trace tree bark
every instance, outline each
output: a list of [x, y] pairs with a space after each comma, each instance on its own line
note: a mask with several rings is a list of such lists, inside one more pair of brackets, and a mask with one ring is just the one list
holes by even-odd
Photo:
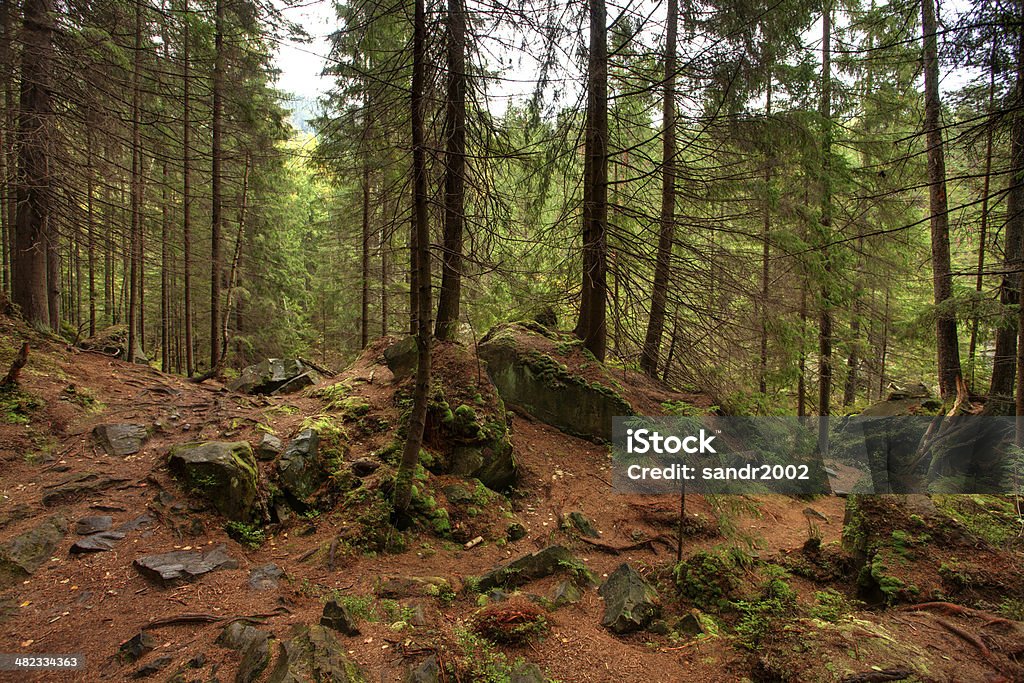
[[224, 0], [215, 0], [215, 57], [213, 79], [212, 141], [211, 216], [212, 220], [211, 233], [210, 347], [210, 369], [217, 368], [222, 346], [220, 340], [221, 330], [222, 229], [223, 223], [222, 192], [223, 132], [224, 47], [223, 43], [225, 15]]
[[605, 361], [607, 338], [606, 311], [607, 289], [607, 173], [608, 125], [607, 86], [608, 70], [606, 8], [605, 0], [589, 0], [589, 17], [590, 25], [585, 146], [583, 225], [583, 267], [580, 311], [575, 333], [598, 361]]
[[[983, 289], [989, 213], [990, 186], [993, 155], [993, 126], [991, 121], [987, 128], [985, 164], [981, 202], [981, 209], [975, 290], [979, 297]], [[976, 312], [972, 317], [971, 326], [971, 332], [968, 357], [971, 375], [971, 389], [975, 390], [976, 360], [976, 353], [979, 329], [979, 316]], [[995, 80], [995, 68], [993, 63], [995, 56], [995, 47], [993, 44], [992, 55], [990, 62], [990, 76], [988, 100], [988, 110], [990, 117], [994, 110]]]
[[820, 291], [819, 341], [818, 366], [819, 370], [818, 427], [818, 452], [823, 456], [828, 452], [828, 417], [831, 411], [830, 404], [833, 371], [832, 346], [833, 338], [831, 264], [832, 194], [831, 179], [831, 145], [832, 141], [831, 102], [831, 51], [832, 9], [830, 0], [824, 0], [823, 7], [822, 37], [821, 114], [823, 130], [821, 169], [822, 179], [822, 201], [820, 222], [821, 238], [821, 253], [824, 274]]
[[662, 116], [662, 188], [658, 249], [656, 257], [652, 291], [652, 302], [640, 362], [641, 370], [651, 377], [657, 377], [660, 352], [665, 322], [667, 295], [670, 280], [671, 258], [675, 227], [676, 139], [676, 93], [675, 80], [677, 61], [678, 0], [668, 0]]
[[138, 336], [138, 313], [140, 302], [140, 265], [142, 219], [141, 214], [142, 192], [141, 174], [142, 170], [140, 116], [140, 78], [142, 46], [142, 11], [141, 0], [135, 0], [135, 25], [132, 82], [132, 150], [131, 173], [131, 218], [129, 304], [128, 311], [128, 339], [127, 358], [128, 362], [134, 362], [139, 341]]
[[395, 524], [403, 527], [407, 521], [414, 472], [419, 459], [426, 417], [431, 371], [431, 302], [427, 180], [423, 98], [425, 82], [426, 38], [425, 0], [415, 0], [413, 63], [412, 85], [410, 98], [413, 157], [413, 229], [416, 247], [413, 252], [417, 277], [417, 306], [416, 335], [418, 358], [412, 408], [409, 418], [406, 441], [396, 478], [393, 502]]
[[53, 62], [53, 28], [54, 0], [26, 0], [24, 5], [23, 50], [18, 139], [19, 169], [16, 196], [17, 200], [12, 301], [20, 307], [22, 316], [32, 324], [46, 328], [51, 326], [47, 280], [47, 256], [51, 239], [51, 184], [50, 169], [52, 137], [51, 105], [50, 96]]
[[952, 295], [948, 215], [943, 140], [940, 120], [939, 73], [936, 33], [935, 0], [922, 0], [923, 59], [925, 83], [925, 107], [924, 126], [926, 134], [928, 169], [934, 302], [939, 309], [936, 321], [937, 362], [940, 394], [944, 399], [956, 395], [957, 381], [961, 374], [955, 313], [947, 308]]
[[183, 18], [184, 22], [182, 38], [183, 87], [183, 144], [182, 148], [183, 180], [182, 212], [183, 250], [183, 319], [185, 351], [185, 370], [189, 377], [195, 372], [192, 290], [191, 278], [192, 262], [191, 203], [192, 199], [191, 182], [191, 104], [190, 23], [189, 0], [183, 0]]
[[460, 316], [465, 196], [466, 96], [466, 12], [463, 0], [448, 0], [448, 21], [449, 37], [447, 55], [448, 74], [446, 104], [445, 194], [444, 213], [442, 281], [439, 293], [438, 310], [435, 333], [438, 339], [449, 340], [456, 338]]

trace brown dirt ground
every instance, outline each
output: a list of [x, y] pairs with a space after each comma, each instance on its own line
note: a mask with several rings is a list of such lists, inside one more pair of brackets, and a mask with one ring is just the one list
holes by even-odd
[[[528, 530], [525, 539], [505, 545], [496, 542], [509, 520], [492, 509], [466, 533], [481, 532], [488, 541], [468, 551], [418, 531], [403, 554], [347, 555], [332, 563], [323, 551], [339, 533], [343, 519], [326, 514], [313, 521], [297, 518], [275, 529], [263, 547], [250, 551], [228, 538], [218, 517], [200, 508], [175, 486], [162, 464], [171, 444], [202, 439], [258, 440], [257, 424], [270, 424], [283, 439], [293, 434], [303, 418], [323, 411], [323, 400], [305, 396], [261, 398], [231, 394], [215, 383], [196, 384], [95, 353], [75, 351], [58, 342], [36, 340], [22, 383], [24, 390], [46, 401], [27, 425], [0, 425], [0, 541], [6, 541], [54, 513], [73, 521], [106, 509], [116, 525], [146, 512], [157, 520], [150, 528], [133, 531], [112, 552], [75, 556], [67, 553], [75, 534], [70, 530], [50, 560], [30, 578], [6, 592], [11, 614], [0, 622], [0, 653], [84, 653], [89, 664], [86, 672], [59, 674], [0, 674], [0, 680], [128, 680], [139, 665], [121, 665], [115, 657], [119, 646], [155, 619], [197, 612], [223, 618], [273, 613], [262, 626], [283, 640], [294, 625], [317, 622], [326, 592], [370, 596], [379, 577], [394, 575], [445, 576], [458, 588], [462, 578], [480, 574], [499, 563], [556, 542], [567, 544], [599, 578], [625, 561], [654, 576], [672, 564], [675, 552], [671, 539], [678, 501], [672, 498], [630, 497], [611, 493], [608, 449], [564, 434], [517, 414], [511, 432], [523, 481], [506, 506]], [[582, 601], [550, 614], [551, 634], [538, 642], [502, 650], [538, 663], [551, 678], [566, 682], [731, 681], [752, 675], [752, 660], [722, 637], [677, 644], [647, 633], [618, 638], [599, 625], [603, 604], [595, 589], [587, 590]], [[395, 681], [437, 641], [444, 641], [476, 611], [474, 598], [461, 596], [449, 605], [423, 597], [428, 626], [396, 632], [384, 622], [363, 622], [361, 636], [342, 640], [372, 680]], [[761, 512], [740, 517], [738, 527], [756, 539], [762, 557], [797, 551], [807, 539], [807, 506], [827, 517], [818, 521], [824, 544], [840, 540], [844, 502], [828, 497], [808, 503], [779, 496], [748, 500]], [[141, 663], [170, 654], [175, 664], [155, 678], [163, 681], [194, 654], [206, 653], [207, 665], [184, 680], [208, 680], [214, 667], [219, 680], [233, 679], [239, 655], [214, 644], [222, 623], [174, 624], [151, 630], [159, 644]], [[177, 549], [208, 547], [224, 542], [240, 568], [213, 572], [192, 583], [165, 588], [149, 583], [131, 566], [135, 557]], [[356, 394], [368, 398], [377, 414], [393, 420], [397, 414], [390, 372], [376, 361], [386, 343], [380, 341], [342, 375]], [[104, 454], [89, 437], [93, 426], [112, 421], [162, 425], [139, 454], [119, 459]], [[123, 485], [47, 508], [40, 502], [45, 490], [72, 474], [94, 471], [125, 478]], [[602, 533], [601, 543], [620, 548], [640, 539], [657, 539], [645, 547], [619, 552], [582, 543], [558, 530], [561, 514], [582, 510]], [[971, 655], [949, 630], [926, 628], [907, 615], [891, 615], [919, 638], [941, 648], [961, 647], [955, 658]], [[247, 587], [249, 569], [272, 561], [288, 576], [275, 591], [257, 592]], [[6, 368], [17, 339], [34, 336], [12, 321], [0, 318], [0, 368]], [[388, 433], [357, 436], [349, 446], [348, 460], [368, 454], [395, 437]], [[69, 384], [88, 389], [104, 407], [95, 412], [60, 398]], [[694, 528], [710, 527], [713, 511], [706, 500], [692, 496], [688, 506]], [[685, 544], [684, 555], [722, 541], [696, 534]], [[549, 579], [525, 586], [526, 592], [548, 595], [556, 581]], [[159, 502], [162, 493], [183, 506]], [[971, 675], [986, 669], [974, 662]]]

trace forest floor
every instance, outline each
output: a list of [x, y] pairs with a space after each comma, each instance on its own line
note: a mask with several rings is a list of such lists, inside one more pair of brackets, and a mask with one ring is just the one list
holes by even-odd
[[[470, 512], [452, 511], [454, 538], [444, 539], [422, 529], [406, 532], [402, 552], [354, 552], [336, 541], [354, 526], [343, 510], [324, 510], [271, 525], [262, 546], [248, 548], [227, 535], [223, 518], [183, 491], [166, 470], [170, 446], [187, 441], [225, 440], [257, 442], [268, 426], [286, 442], [307, 418], [325, 413], [325, 399], [309, 395], [258, 397], [229, 392], [213, 381], [201, 384], [38, 337], [10, 319], [0, 318], [0, 368], [6, 368], [23, 339], [32, 346], [16, 397], [6, 396], [0, 427], [0, 545], [54, 518], [67, 527], [43, 565], [0, 594], [0, 653], [85, 654], [86, 671], [32, 674], [0, 672], [0, 680], [126, 680], [149, 673], [142, 667], [168, 656], [152, 679], [184, 681], [234, 680], [241, 655], [216, 643], [226, 623], [244, 616], [283, 642], [296, 625], [318, 623], [327, 598], [338, 599], [361, 611], [360, 635], [338, 637], [371, 681], [400, 681], [430, 653], [452, 666], [456, 680], [506, 680], [511, 663], [520, 658], [539, 665], [548, 679], [577, 682], [782, 680], [877, 681], [889, 680], [1023, 681], [1024, 628], [992, 613], [957, 608], [868, 605], [857, 602], [857, 583], [847, 571], [809, 572], [806, 565], [825, 566], [822, 556], [852, 561], [840, 548], [846, 500], [834, 496], [805, 501], [778, 496], [712, 502], [690, 496], [683, 558], [710, 557], [747, 537], [753, 546], [736, 572], [737, 582], [751, 588], [746, 601], [700, 621], [704, 633], [696, 637], [640, 632], [618, 637], [600, 624], [604, 603], [593, 586], [577, 601], [544, 614], [550, 631], [521, 645], [493, 645], [465, 637], [482, 599], [472, 591], [472, 580], [499, 564], [556, 543], [567, 547], [600, 582], [626, 561], [658, 587], [668, 623], [691, 612], [695, 602], [673, 589], [679, 501], [673, 497], [627, 497], [611, 492], [608, 448], [566, 434], [516, 413], [510, 431], [521, 479], [510, 497], [494, 497]], [[167, 587], [148, 581], [132, 564], [140, 555], [207, 548], [223, 544], [238, 566]], [[371, 352], [333, 381], [349, 380], [376, 411], [394, 414], [391, 374]], [[70, 554], [77, 520], [99, 514], [112, 516], [114, 527], [136, 520], [109, 552]], [[139, 453], [123, 457], [107, 455], [92, 438], [93, 427], [112, 423], [146, 424], [152, 433]], [[753, 598], [777, 568], [805, 567], [785, 574], [797, 602], [783, 617]], [[454, 590], [451, 595], [385, 595], [380, 586], [389, 577], [443, 577]], [[358, 435], [347, 444], [346, 461], [371, 455], [394, 434]], [[118, 654], [122, 645], [144, 630], [155, 637], [153, 650], [131, 664]], [[562, 526], [565, 514], [581, 511], [600, 532], [600, 540], [586, 540]], [[269, 591], [250, 586], [250, 571], [273, 562], [284, 574]], [[552, 593], [557, 577], [529, 582], [509, 604]], [[505, 542], [505, 529], [512, 520], [526, 528], [524, 538]], [[820, 551], [806, 547], [813, 528], [820, 537]], [[466, 550], [462, 540], [478, 535], [486, 541]], [[408, 618], [413, 607], [422, 608], [421, 620]], [[1024, 588], [1013, 585], [1003, 591], [1010, 597]], [[996, 607], [975, 598], [966, 605]]]

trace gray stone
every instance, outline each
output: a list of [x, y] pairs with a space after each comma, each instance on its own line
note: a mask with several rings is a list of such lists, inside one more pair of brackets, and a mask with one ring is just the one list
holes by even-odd
[[[573, 374], [556, 360], [556, 343], [520, 324], [513, 323], [498, 326], [490, 330], [478, 346], [479, 357], [486, 361], [488, 374], [505, 403], [567, 433], [586, 438], [611, 441], [612, 417], [635, 414], [632, 407], [617, 391], [610, 376], [604, 382], [593, 382]], [[550, 353], [544, 354], [536, 348], [550, 345]]]
[[133, 673], [132, 678], [139, 679], [149, 677], [155, 675], [169, 666], [173, 660], [173, 656], [165, 655], [148, 662]]
[[80, 518], [76, 523], [75, 530], [77, 535], [86, 535], [109, 530], [112, 526], [113, 520], [111, 516], [103, 515], [97, 515]]
[[478, 586], [482, 592], [493, 588], [523, 585], [531, 581], [551, 575], [561, 570], [567, 570], [575, 566], [581, 566], [578, 560], [564, 546], [549, 546], [537, 552], [524, 556], [496, 568], [485, 574], [480, 578]]
[[393, 374], [396, 380], [400, 380], [411, 375], [415, 370], [418, 364], [418, 352], [416, 338], [412, 336], [407, 336], [384, 350], [384, 361]]
[[77, 540], [70, 548], [70, 552], [77, 554], [81, 553], [102, 552], [109, 551], [113, 549], [115, 545], [125, 538], [125, 533], [114, 531], [104, 531], [89, 535]]
[[424, 608], [419, 603], [411, 606], [408, 619], [408, 623], [416, 627], [422, 627], [427, 624], [427, 620]]
[[600, 538], [600, 534], [589, 519], [579, 511], [572, 511], [567, 517], [568, 524], [578, 532], [584, 536], [592, 538]]
[[136, 661], [156, 647], [157, 643], [156, 639], [151, 635], [143, 631], [137, 634], [127, 641], [121, 644], [119, 650], [119, 655], [122, 661], [129, 663]]
[[352, 636], [359, 635], [360, 631], [357, 625], [357, 619], [345, 605], [333, 600], [326, 602], [323, 610], [323, 614], [320, 620], [321, 625], [326, 626], [347, 636]]
[[276, 395], [292, 394], [314, 385], [319, 381], [319, 375], [313, 371], [307, 371], [289, 380], [276, 389], [272, 393]]
[[255, 568], [250, 571], [249, 582], [250, 587], [258, 591], [274, 590], [278, 587], [280, 578], [285, 574], [275, 563], [269, 563]]
[[605, 611], [601, 624], [619, 635], [643, 629], [654, 619], [660, 615], [661, 611], [657, 593], [644, 578], [629, 565], [625, 563], [617, 568], [599, 589], [599, 594], [605, 599]]
[[189, 551], [178, 551], [141, 557], [135, 560], [133, 564], [139, 572], [148, 578], [167, 584], [180, 580], [191, 580], [218, 569], [234, 569], [238, 567], [238, 561], [228, 555], [224, 544], [220, 544], [207, 552], [197, 550]]
[[506, 537], [509, 542], [514, 542], [525, 538], [527, 534], [527, 529], [520, 523], [516, 522], [509, 525], [506, 532]]
[[699, 612], [694, 610], [676, 620], [673, 630], [682, 635], [697, 636], [705, 632], [699, 617]]
[[354, 476], [361, 478], [368, 476], [373, 473], [379, 468], [381, 463], [378, 462], [369, 458], [360, 458], [350, 463], [350, 468]]
[[551, 603], [555, 607], [560, 607], [579, 602], [583, 596], [582, 590], [571, 581], [566, 580], [561, 582], [556, 586]]
[[319, 454], [319, 435], [314, 429], [304, 429], [290, 442], [277, 463], [280, 485], [282, 489], [299, 501], [307, 504], [312, 495], [327, 478]]
[[276, 436], [268, 433], [264, 433], [255, 450], [256, 457], [262, 461], [269, 461], [274, 459], [283, 449], [283, 442]]
[[143, 527], [148, 526], [153, 523], [153, 518], [144, 514], [137, 517], [122, 524], [117, 527], [117, 531], [122, 532], [133, 531]]
[[439, 683], [440, 679], [440, 670], [436, 656], [430, 656], [415, 667], [411, 667], [405, 679], [406, 683]]
[[[268, 359], [259, 363], [245, 368], [238, 377], [227, 384], [228, 390], [252, 394], [270, 394], [278, 392], [286, 385], [301, 376], [306, 375], [306, 380], [311, 384], [317, 380], [316, 374], [304, 365], [301, 361], [294, 359]], [[310, 384], [300, 386], [296, 384], [294, 390], [298, 390]]]
[[67, 530], [66, 522], [62, 517], [56, 516], [48, 519], [0, 546], [0, 589], [7, 588], [18, 583], [31, 575], [50, 559]]
[[651, 621], [647, 627], [647, 631], [659, 635], [668, 636], [671, 631], [667, 622], [662, 619], [656, 619]]
[[303, 683], [307, 681], [332, 681], [332, 683], [362, 683], [367, 680], [359, 667], [347, 654], [345, 649], [326, 627], [315, 625], [298, 627], [293, 633], [293, 637], [281, 645], [281, 652], [266, 683]]
[[228, 518], [235, 521], [248, 522], [258, 517], [258, 511], [254, 509], [259, 495], [259, 471], [250, 445], [246, 442], [214, 442], [181, 444], [172, 448], [168, 457], [168, 467], [187, 489], [200, 493]]
[[93, 435], [97, 442], [107, 454], [122, 457], [138, 453], [148, 437], [146, 426], [135, 424], [110, 424], [108, 425], [99, 425], [92, 430]]
[[217, 642], [228, 648], [241, 652], [241, 658], [235, 679], [236, 683], [250, 683], [257, 680], [270, 662], [270, 633], [241, 622], [234, 622], [225, 627]]
[[546, 683], [547, 680], [539, 666], [533, 663], [523, 662], [513, 670], [509, 683]]
[[375, 592], [378, 597], [387, 598], [406, 598], [428, 596], [435, 596], [442, 592], [452, 591], [451, 586], [448, 580], [442, 577], [430, 576], [389, 576], [381, 578], [375, 587]]

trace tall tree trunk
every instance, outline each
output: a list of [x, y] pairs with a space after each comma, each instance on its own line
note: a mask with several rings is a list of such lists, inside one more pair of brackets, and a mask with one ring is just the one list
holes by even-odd
[[936, 341], [940, 396], [945, 398], [956, 395], [957, 381], [961, 374], [955, 313], [947, 307], [952, 295], [952, 277], [950, 259], [949, 230], [943, 140], [940, 120], [939, 73], [936, 32], [935, 0], [922, 0], [923, 59], [925, 83], [925, 105], [924, 126], [926, 135], [929, 189], [934, 303], [941, 310], [936, 320]]
[[189, 0], [183, 0], [183, 16], [184, 22], [182, 38], [183, 88], [183, 144], [182, 148], [183, 178], [182, 214], [183, 248], [183, 320], [185, 344], [185, 370], [189, 377], [195, 372], [192, 290], [191, 271], [192, 273], [191, 190], [191, 104], [190, 23]]
[[590, 26], [585, 143], [584, 196], [583, 217], [583, 267], [580, 311], [575, 333], [583, 342], [585, 347], [600, 361], [605, 359], [607, 339], [606, 312], [607, 288], [607, 181], [608, 117], [607, 86], [608, 70], [606, 8], [604, 0], [589, 0], [589, 18]]
[[435, 332], [438, 339], [451, 340], [456, 336], [460, 319], [460, 312], [465, 193], [466, 97], [466, 12], [463, 0], [448, 0], [448, 24], [447, 69], [445, 177], [442, 283], [439, 293], [438, 310]]
[[94, 180], [93, 142], [92, 127], [86, 130], [87, 140], [87, 224], [88, 280], [89, 335], [92, 338], [96, 333], [97, 302], [96, 297], [96, 229], [94, 209]]
[[135, 0], [135, 36], [134, 41], [132, 83], [132, 150], [131, 173], [131, 235], [130, 246], [131, 252], [128, 318], [128, 339], [127, 358], [128, 362], [134, 362], [139, 341], [138, 336], [138, 311], [140, 307], [140, 265], [142, 222], [141, 210], [142, 198], [142, 187], [141, 176], [142, 170], [140, 116], [140, 88], [142, 41], [142, 0]]
[[16, 142], [19, 113], [16, 74], [17, 68], [16, 63], [18, 56], [15, 46], [16, 8], [14, 0], [2, 0], [7, 9], [7, 14], [3, 18], [3, 28], [5, 53], [0, 56], [0, 66], [3, 70], [5, 103], [5, 117], [0, 126], [5, 123], [8, 132], [7, 147], [3, 150], [7, 156], [7, 175], [0, 180], [5, 186], [7, 201], [5, 208], [8, 228], [8, 241], [7, 248], [9, 263], [10, 288], [13, 293], [14, 267], [13, 263], [16, 251], [17, 193], [16, 181], [17, 177], [15, 172], [18, 164]]
[[[979, 298], [983, 289], [989, 213], [990, 186], [993, 154], [993, 132], [994, 128], [991, 121], [987, 127], [986, 142], [985, 169], [983, 181], [977, 262], [977, 270], [975, 288]], [[971, 389], [975, 390], [976, 360], [976, 353], [979, 329], [979, 316], [977, 312], [972, 316], [969, 349], [969, 361], [971, 376]], [[994, 112], [995, 77], [995, 44], [993, 44], [992, 55], [990, 61], [990, 78], [988, 98], [988, 112], [991, 117]]]
[[[771, 215], [772, 194], [771, 189], [773, 156], [769, 151], [765, 163], [764, 180], [765, 184], [763, 205], [761, 283], [759, 303], [760, 341], [759, 366], [758, 370], [759, 392], [763, 395], [767, 395], [768, 341], [768, 304], [770, 273]], [[766, 119], [770, 122], [772, 114], [772, 96], [773, 76], [770, 67], [766, 91]]]
[[677, 61], [678, 0], [668, 0], [662, 116], [662, 159], [661, 164], [662, 186], [659, 239], [654, 272], [651, 307], [640, 362], [641, 370], [651, 377], [657, 377], [661, 344], [664, 329], [667, 295], [670, 277], [672, 247], [674, 241], [676, 190], [676, 93], [675, 80]]
[[50, 96], [53, 64], [53, 39], [54, 0], [24, 0], [23, 50], [18, 141], [19, 170], [16, 196], [17, 200], [12, 301], [19, 306], [25, 319], [36, 326], [51, 327], [47, 281], [47, 256], [51, 239], [51, 203], [50, 150], [52, 129]]
[[832, 360], [832, 316], [831, 249], [832, 207], [831, 162], [832, 125], [831, 118], [831, 47], [832, 13], [831, 0], [823, 0], [822, 40], [821, 113], [823, 131], [821, 169], [822, 199], [820, 226], [821, 232], [821, 253], [824, 275], [821, 285], [819, 329], [819, 394], [818, 405], [819, 423], [818, 442], [820, 454], [825, 455], [828, 451], [828, 417], [831, 411], [830, 404], [833, 371]]
[[412, 83], [410, 100], [413, 156], [413, 229], [416, 247], [414, 252], [418, 286], [417, 301], [418, 308], [416, 336], [418, 357], [412, 408], [408, 423], [407, 436], [399, 469], [396, 475], [393, 504], [396, 524], [403, 525], [407, 517], [415, 468], [418, 463], [426, 417], [431, 371], [431, 299], [427, 180], [423, 99], [425, 82], [426, 38], [426, 22], [424, 0], [415, 0], [413, 63]]
[[364, 101], [364, 135], [362, 155], [363, 168], [362, 173], [362, 224], [361, 247], [361, 267], [362, 271], [361, 312], [360, 348], [366, 348], [369, 339], [370, 255], [371, 222], [370, 151], [368, 147], [370, 134], [369, 111], [369, 102], [367, 97]]
[[386, 226], [382, 224], [380, 232], [379, 244], [380, 252], [380, 295], [381, 317], [381, 336], [386, 336], [388, 333], [388, 278], [387, 241]]
[[215, 56], [213, 80], [212, 142], [211, 215], [212, 220], [211, 235], [210, 348], [210, 369], [216, 368], [220, 357], [221, 315], [222, 243], [223, 210], [222, 205], [223, 125], [224, 50], [223, 38], [225, 17], [224, 0], [216, 0], [215, 39]]
[[0, 95], [3, 99], [3, 107], [0, 111], [0, 173], [0, 254], [2, 273], [2, 291], [5, 295], [11, 291], [10, 272], [11, 255], [9, 248], [11, 244], [14, 226], [7, 207], [16, 201], [9, 182], [11, 177], [9, 166], [13, 162], [8, 153], [11, 137], [14, 131], [7, 127], [7, 112], [15, 107], [8, 85], [13, 76], [13, 67], [11, 59], [11, 0], [0, 0]]

